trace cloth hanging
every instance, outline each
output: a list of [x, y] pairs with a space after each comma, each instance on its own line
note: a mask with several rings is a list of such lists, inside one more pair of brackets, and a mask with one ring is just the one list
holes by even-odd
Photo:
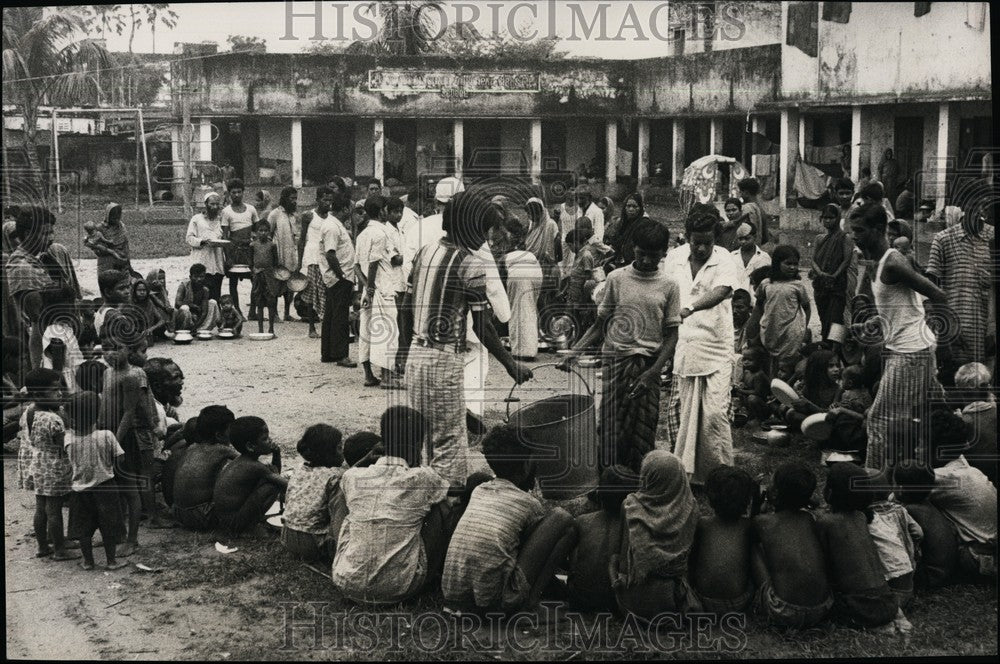
[[845, 24], [849, 22], [852, 6], [852, 2], [823, 2], [823, 20]]
[[802, 161], [797, 161], [795, 169], [794, 186], [799, 196], [806, 199], [815, 200], [819, 198], [827, 191], [830, 178], [824, 174], [821, 170]]
[[795, 2], [788, 5], [788, 25], [786, 37], [786, 44], [798, 48], [806, 54], [812, 57], [816, 57], [818, 53], [818, 2]]
[[617, 167], [616, 165], [617, 174], [622, 175], [628, 175], [631, 173], [633, 157], [633, 152], [619, 148], [617, 150]]
[[931, 2], [914, 2], [914, 16], [919, 17], [924, 15], [930, 12], [931, 6]]

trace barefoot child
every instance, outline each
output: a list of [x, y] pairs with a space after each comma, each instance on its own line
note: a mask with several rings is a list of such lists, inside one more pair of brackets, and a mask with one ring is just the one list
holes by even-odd
[[325, 424], [316, 424], [307, 428], [297, 446], [297, 451], [304, 461], [302, 468], [292, 472], [288, 482], [281, 540], [290, 553], [305, 560], [323, 559], [330, 561], [335, 550], [338, 533], [331, 532], [331, 518], [340, 480], [343, 474], [342, 435], [338, 429]]
[[230, 295], [226, 294], [221, 296], [219, 301], [220, 309], [220, 313], [218, 325], [219, 330], [227, 329], [232, 331], [236, 338], [241, 337], [242, 327], [245, 319]]
[[565, 559], [576, 543], [577, 537], [572, 517], [559, 507], [546, 515], [539, 500], [528, 493], [535, 481], [529, 450], [522, 441], [522, 436], [515, 427], [507, 425], [494, 428], [483, 439], [483, 453], [497, 478], [476, 487], [448, 545], [441, 588], [447, 605], [458, 609], [514, 611], [534, 609], [553, 576], [556, 565]]
[[277, 299], [285, 291], [285, 283], [277, 279], [274, 274], [274, 269], [279, 266], [278, 249], [272, 238], [271, 226], [265, 219], [254, 225], [255, 233], [252, 244], [252, 265], [253, 275], [251, 295], [251, 311], [258, 311], [258, 333], [263, 333], [264, 308], [268, 310], [269, 333], [274, 334], [274, 324], [277, 319]]
[[[232, 412], [224, 406], [213, 405], [202, 409], [196, 420], [194, 442], [189, 436], [185, 441], [191, 445], [185, 449], [173, 475], [172, 486], [174, 516], [181, 525], [194, 530], [207, 530], [214, 527], [213, 496], [216, 480], [223, 465], [238, 455], [229, 442], [230, 428], [235, 418]], [[172, 459], [179, 453], [173, 450], [171, 454]]]
[[416, 410], [403, 406], [392, 406], [381, 417], [381, 432], [386, 454], [367, 468], [351, 468], [344, 473], [340, 484], [348, 509], [341, 531], [332, 568], [332, 583], [349, 599], [355, 602], [374, 604], [392, 604], [412, 597], [421, 592], [436, 575], [442, 563], [449, 535], [444, 526], [448, 519], [442, 514], [449, 489], [448, 483], [432, 468], [419, 465], [426, 429], [424, 417]]
[[36, 508], [34, 518], [34, 530], [38, 547], [37, 558], [51, 556], [53, 560], [68, 560], [80, 557], [66, 550], [63, 527], [62, 507], [66, 497], [71, 491], [72, 467], [64, 446], [65, 425], [59, 411], [63, 401], [62, 377], [54, 371], [47, 369], [34, 369], [25, 376], [25, 383], [28, 393], [34, 404], [25, 412], [26, 433], [24, 437], [31, 449], [30, 467], [36, 500]]
[[[622, 464], [638, 470], [646, 453], [654, 448], [659, 414], [661, 373], [674, 356], [680, 322], [680, 293], [677, 285], [660, 267], [670, 235], [665, 226], [652, 222], [643, 222], [633, 233], [635, 261], [630, 265], [612, 272], [608, 277], [604, 298], [598, 310], [598, 319], [572, 348], [576, 354], [602, 339], [605, 360], [602, 409], [601, 454], [598, 463], [603, 467]], [[586, 245], [577, 255], [578, 260], [595, 245]], [[560, 366], [568, 366], [568, 358]]]
[[749, 420], [766, 421], [771, 414], [771, 409], [767, 402], [771, 398], [770, 381], [766, 372], [767, 356], [766, 352], [758, 346], [745, 348], [741, 353], [743, 373], [740, 379], [733, 389], [733, 394], [735, 418], [741, 418], [743, 423]]
[[81, 566], [87, 571], [95, 568], [92, 539], [95, 531], [100, 530], [106, 557], [106, 570], [123, 568], [127, 563], [116, 558], [117, 542], [125, 536], [124, 517], [115, 476], [115, 466], [125, 453], [110, 430], [96, 430], [101, 398], [95, 392], [76, 392], [69, 405], [68, 413], [72, 428], [66, 433], [65, 447], [72, 466], [72, 494], [70, 498], [68, 533], [70, 538], [79, 540], [83, 560]]
[[[217, 524], [223, 530], [232, 534], [247, 532], [264, 519], [266, 513], [275, 501], [284, 495], [288, 480], [280, 475], [281, 463], [279, 447], [271, 440], [267, 425], [260, 417], [245, 416], [235, 419], [230, 428], [230, 442], [240, 455], [225, 464], [218, 474], [213, 492], [212, 511]], [[265, 465], [257, 459], [264, 454], [271, 454], [271, 464]]]
[[831, 511], [816, 516], [819, 537], [826, 555], [830, 580], [834, 590], [834, 614], [846, 623], [861, 627], [878, 627], [889, 624], [901, 613], [896, 597], [886, 581], [886, 571], [870, 533], [865, 513], [870, 501], [865, 470], [853, 463], [837, 463], [829, 468], [824, 494]]
[[706, 482], [706, 494], [714, 512], [714, 516], [702, 516], [699, 520], [689, 564], [689, 572], [692, 588], [697, 594], [704, 610], [721, 616], [728, 613], [745, 611], [753, 598], [753, 581], [751, 573], [751, 537], [752, 527], [749, 515], [754, 494], [759, 492], [759, 488], [747, 471], [727, 466], [719, 466], [709, 473]]
[[914, 574], [923, 534], [922, 529], [899, 502], [888, 500], [892, 488], [888, 478], [875, 471], [869, 471], [870, 494], [873, 502], [868, 506], [871, 516], [868, 525], [869, 532], [873, 539], [886, 572], [886, 581], [895, 594], [900, 608], [907, 609], [912, 602], [914, 589]]
[[797, 355], [807, 330], [811, 311], [808, 292], [799, 276], [800, 255], [797, 249], [790, 245], [780, 245], [773, 251], [771, 274], [757, 287], [754, 319], [759, 320], [759, 339], [772, 358], [772, 366], [776, 366], [780, 360]]
[[826, 560], [813, 516], [807, 509], [816, 484], [816, 477], [802, 462], [789, 462], [777, 467], [768, 496], [774, 507], [774, 514], [762, 514], [753, 518], [753, 533], [755, 545], [752, 555], [753, 576], [757, 587], [756, 609], [769, 623], [785, 627], [806, 628], [817, 624], [827, 616], [833, 603], [827, 578]]

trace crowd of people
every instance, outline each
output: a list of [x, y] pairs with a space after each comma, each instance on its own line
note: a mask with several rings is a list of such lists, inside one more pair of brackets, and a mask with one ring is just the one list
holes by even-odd
[[[831, 616], [858, 626], [904, 625], [914, 589], [935, 588], [958, 579], [996, 578], [996, 405], [992, 392], [995, 345], [990, 246], [993, 228], [976, 215], [950, 211], [949, 226], [934, 238], [926, 268], [914, 260], [911, 223], [890, 217], [879, 183], [835, 182], [809, 266], [793, 245], [777, 244], [751, 178], [739, 183], [745, 199], [693, 206], [678, 238], [646, 213], [640, 193], [627, 195], [617, 216], [614, 202], [578, 187], [551, 211], [540, 197], [522, 205], [448, 177], [435, 186], [435, 213], [422, 217], [414, 206], [419, 196], [385, 197], [378, 181], [355, 203], [341, 178], [317, 189], [314, 209], [300, 214], [296, 189], [285, 188], [273, 210], [243, 202], [244, 183], [230, 179], [226, 196], [210, 192], [187, 228], [191, 270], [170, 304], [162, 269], [143, 277], [133, 270], [120, 206], [109, 204], [104, 224], [88, 228], [87, 244], [98, 256], [100, 298], [84, 300], [66, 249], [51, 242], [55, 216], [43, 207], [22, 208], [4, 228], [4, 303], [17, 317], [4, 323], [4, 435], [18, 446], [19, 486], [35, 492], [37, 556], [95, 566], [92, 537], [99, 530], [109, 569], [138, 548], [140, 525], [255, 533], [277, 502], [283, 511], [282, 542], [294, 556], [330, 563], [332, 582], [347, 599], [391, 605], [433, 588], [456, 610], [530, 610], [546, 595], [586, 609], [622, 609], [647, 618], [668, 611], [754, 611], [773, 624], [805, 628]], [[292, 303], [319, 342], [322, 361], [362, 371], [365, 386], [406, 390], [406, 404], [387, 408], [376, 431], [348, 435], [325, 423], [306, 428], [297, 447], [303, 465], [289, 473], [263, 419], [210, 404], [184, 423], [178, 415], [184, 374], [171, 359], [146, 355], [157, 339], [211, 329], [238, 335], [247, 319], [274, 330], [282, 295], [288, 322]], [[532, 446], [516, 426], [484, 427], [484, 377], [492, 355], [517, 384], [533, 379], [530, 364], [545, 347], [566, 346], [560, 367], [568, 370], [584, 353], [599, 352], [602, 374], [598, 487], [590, 495], [593, 511], [576, 517], [538, 499]], [[783, 463], [761, 487], [734, 460], [733, 429], [750, 424], [811, 435], [844, 460], [829, 462], [823, 479], [802, 462]], [[469, 472], [469, 435], [479, 435], [489, 472]], [[251, 301], [245, 318], [236, 291], [241, 278], [251, 279]], [[814, 305], [822, 327], [820, 340], [809, 333]], [[775, 379], [795, 395], [776, 400]], [[808, 428], [818, 414], [826, 427]]]

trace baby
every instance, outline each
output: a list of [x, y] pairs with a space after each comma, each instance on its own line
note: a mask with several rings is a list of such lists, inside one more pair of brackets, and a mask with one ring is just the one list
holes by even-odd
[[864, 385], [864, 372], [861, 366], [853, 365], [844, 369], [841, 375], [841, 392], [837, 401], [830, 408], [837, 407], [846, 408], [863, 415], [872, 404], [872, 398], [870, 392]]
[[93, 222], [85, 222], [83, 227], [88, 236], [84, 242], [86, 246], [92, 248], [98, 246], [105, 250], [110, 255], [117, 260], [124, 262], [125, 258], [113, 250], [112, 246], [98, 229], [98, 225]]

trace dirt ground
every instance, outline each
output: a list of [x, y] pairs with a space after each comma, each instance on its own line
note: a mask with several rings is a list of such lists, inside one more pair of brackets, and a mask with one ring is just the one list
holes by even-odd
[[[738, 629], [739, 638], [697, 651], [694, 641], [681, 639], [670, 649], [648, 650], [646, 641], [615, 641], [624, 628], [620, 620], [610, 622], [611, 643], [601, 652], [581, 642], [565, 617], [506, 633], [497, 647], [484, 649], [437, 640], [440, 629], [420, 616], [442, 617], [440, 592], [391, 611], [406, 611], [395, 626], [348, 633], [346, 643], [335, 643], [334, 623], [367, 615], [342, 600], [325, 576], [329, 569], [311, 569], [290, 558], [273, 533], [235, 539], [178, 530], [140, 530], [140, 549], [123, 570], [83, 572], [71, 562], [45, 562], [34, 559], [35, 543], [31, 533], [34, 496], [16, 488], [14, 459], [4, 459], [5, 556], [7, 647], [8, 657], [40, 659], [314, 659], [318, 660], [477, 659], [658, 658], [681, 651], [689, 656], [789, 657], [960, 654], [988, 655], [997, 653], [997, 605], [995, 589], [960, 584], [943, 593], [919, 597], [909, 615], [916, 629], [907, 637], [846, 629], [827, 624], [805, 632], [784, 632], [750, 622]], [[196, 342], [189, 346], [155, 345], [148, 355], [174, 357], [186, 374], [182, 417], [194, 416], [206, 404], [225, 404], [238, 415], [264, 416], [290, 468], [296, 466], [295, 443], [305, 427], [316, 422], [330, 422], [346, 434], [375, 427], [384, 407], [405, 398], [405, 393], [363, 387], [361, 369], [346, 369], [320, 363], [318, 341], [308, 339], [306, 324], [281, 322], [277, 327], [278, 340], [262, 342], [248, 340]], [[767, 448], [737, 431], [737, 462], [757, 476], [793, 455], [815, 464], [819, 457], [816, 449]], [[538, 369], [537, 380], [516, 392], [526, 402], [555, 393], [583, 389], [579, 382], [551, 369]], [[488, 381], [487, 421], [492, 424], [503, 420], [503, 400], [512, 385], [501, 368], [493, 363]], [[155, 266], [165, 269], [171, 294], [188, 269], [187, 256], [134, 261], [141, 274]], [[314, 644], [312, 626], [288, 629], [287, 617], [306, 618], [318, 605], [326, 611], [322, 640]], [[83, 286], [92, 290], [96, 284], [94, 260], [83, 260], [77, 269]], [[214, 548], [217, 541], [239, 550], [225, 555]], [[552, 648], [552, 634], [570, 639]], [[138, 562], [155, 571], [140, 571]]]

